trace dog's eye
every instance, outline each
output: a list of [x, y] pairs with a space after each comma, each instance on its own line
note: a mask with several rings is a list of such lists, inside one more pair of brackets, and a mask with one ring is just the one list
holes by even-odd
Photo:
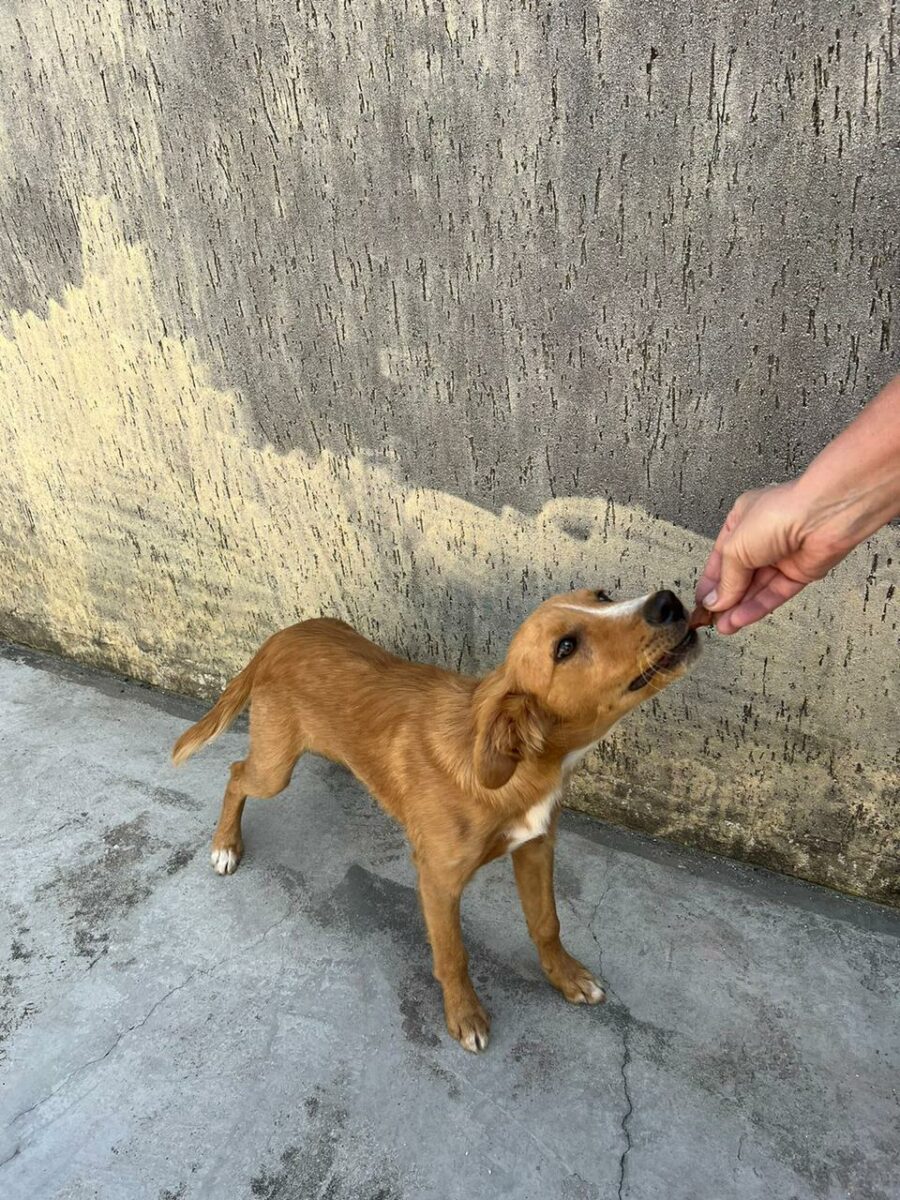
[[561, 661], [571, 656], [577, 648], [577, 638], [573, 635], [567, 635], [558, 642], [555, 649], [555, 657], [556, 661]]
[[604, 602], [611, 602], [611, 598], [606, 591], [602, 590], [598, 590], [595, 594], [597, 599]]

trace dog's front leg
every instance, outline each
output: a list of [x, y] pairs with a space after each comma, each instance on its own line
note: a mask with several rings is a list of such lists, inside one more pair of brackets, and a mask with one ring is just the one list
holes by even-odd
[[488, 1043], [490, 1020], [479, 1000], [469, 977], [467, 954], [463, 943], [460, 919], [460, 900], [465, 881], [419, 863], [419, 891], [429, 939], [433, 955], [433, 974], [442, 986], [447, 1029], [466, 1049], [475, 1052], [485, 1049]]
[[537, 949], [543, 970], [550, 982], [572, 1003], [596, 1004], [606, 1000], [605, 992], [587, 968], [565, 950], [560, 939], [560, 925], [557, 913], [553, 885], [554, 842], [552, 835], [537, 838], [527, 842], [512, 852], [513, 866], [521, 903], [530, 935]]

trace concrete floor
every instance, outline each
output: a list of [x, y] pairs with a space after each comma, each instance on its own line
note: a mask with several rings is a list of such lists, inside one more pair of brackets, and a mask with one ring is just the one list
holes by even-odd
[[568, 948], [601, 971], [612, 991], [607, 1006], [571, 1008], [542, 980], [518, 907], [508, 861], [486, 867], [467, 894], [464, 917], [475, 982], [493, 1015], [492, 1044], [484, 1056], [472, 1057], [446, 1037], [402, 834], [344, 771], [314, 758], [302, 761], [287, 795], [247, 806], [247, 856], [236, 876], [221, 879], [210, 870], [207, 849], [229, 761], [242, 755], [243, 732], [234, 730], [176, 773], [166, 761], [169, 747], [198, 706], [8, 646], [0, 659], [0, 750], [5, 772], [0, 922], [4, 947], [0, 1195], [9, 1200], [44, 1198], [342, 1200], [481, 1200], [499, 1196], [556, 1200], [800, 1200], [837, 1197], [880, 1200], [900, 1198], [900, 915], [781, 878], [624, 834], [567, 814], [557, 852], [560, 908]]

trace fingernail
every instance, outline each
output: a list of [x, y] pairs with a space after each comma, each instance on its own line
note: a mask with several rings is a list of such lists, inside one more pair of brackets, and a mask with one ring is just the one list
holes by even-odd
[[718, 600], [717, 590], [713, 588], [706, 596], [701, 599], [703, 606], [707, 608], [712, 608]]

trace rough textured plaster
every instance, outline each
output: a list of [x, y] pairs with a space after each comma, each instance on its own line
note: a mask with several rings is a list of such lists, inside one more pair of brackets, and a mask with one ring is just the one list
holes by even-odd
[[45, 308], [80, 272], [77, 208], [85, 195], [119, 197], [127, 236], [146, 245], [169, 330], [194, 336], [216, 387], [241, 391], [249, 439], [307, 452], [394, 454], [398, 478], [491, 507], [536, 512], [552, 496], [608, 496], [711, 535], [734, 495], [747, 486], [793, 473], [897, 370], [897, 21], [893, 0], [665, 4], [657, 0], [612, 4], [527, 0], [298, 3], [12, 0], [0, 14], [4, 170], [0, 174], [0, 286], [7, 308]]
[[[0, 484], [0, 568], [4, 582], [2, 631], [167, 687], [208, 695], [279, 625], [320, 611], [345, 616], [390, 647], [466, 669], [494, 662], [519, 618], [546, 593], [585, 580], [625, 596], [665, 583], [687, 592], [709, 541], [633, 506], [600, 500], [556, 499], [531, 516], [507, 507], [497, 514], [449, 494], [403, 482], [393, 464], [361, 454], [283, 452], [255, 442], [252, 414], [236, 393], [216, 388], [195, 342], [172, 335], [146, 246], [124, 238], [121, 215], [111, 200], [79, 200], [80, 282], [49, 302], [46, 314], [10, 314], [10, 336], [0, 338], [0, 432], [8, 456]], [[821, 585], [749, 637], [714, 641], [692, 678], [628, 721], [595, 756], [575, 787], [575, 803], [607, 816], [883, 899], [896, 900], [898, 808], [897, 531], [885, 530]]]

